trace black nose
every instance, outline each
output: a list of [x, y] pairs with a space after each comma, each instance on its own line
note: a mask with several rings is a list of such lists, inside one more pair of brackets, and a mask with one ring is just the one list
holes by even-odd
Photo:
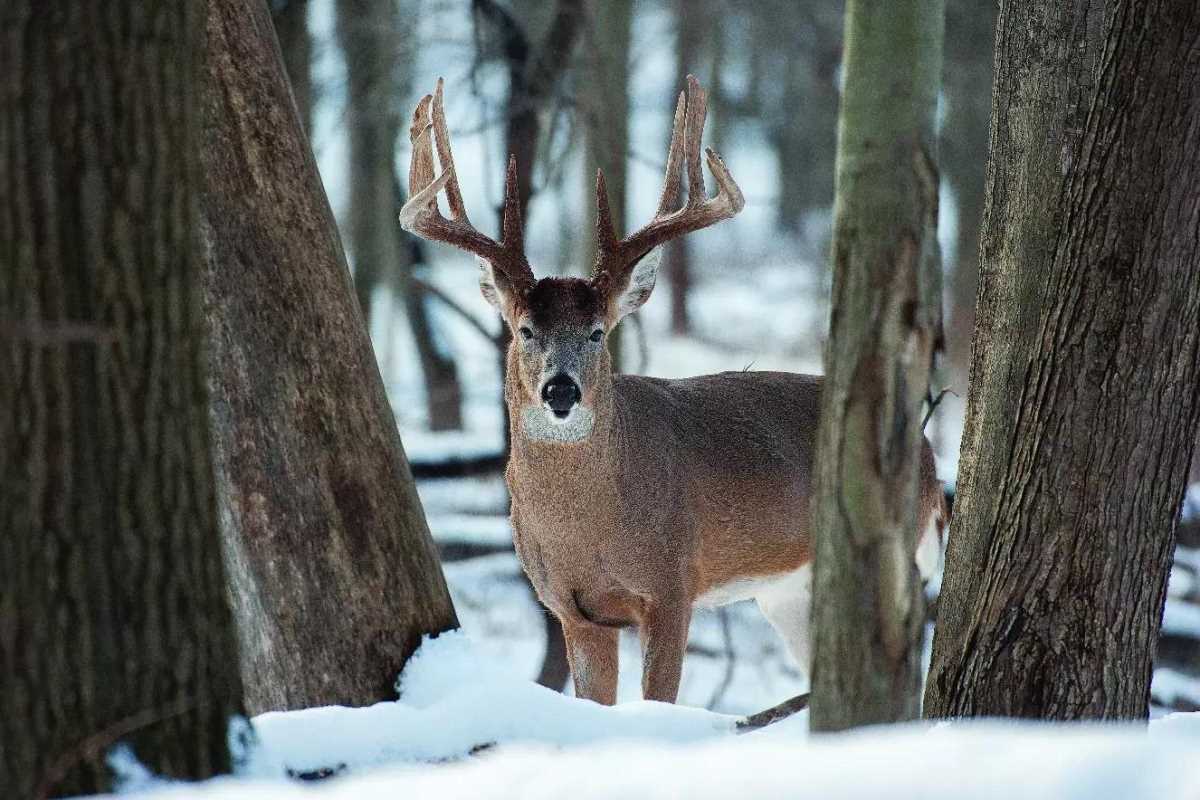
[[567, 375], [560, 373], [552, 378], [543, 386], [541, 394], [543, 399], [550, 407], [556, 416], [564, 418], [581, 398], [581, 392], [577, 384]]

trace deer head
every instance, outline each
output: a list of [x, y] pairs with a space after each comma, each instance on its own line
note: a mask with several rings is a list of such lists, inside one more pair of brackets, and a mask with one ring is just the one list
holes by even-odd
[[[538, 439], [574, 442], [587, 437], [593, 428], [597, 395], [611, 384], [611, 365], [605, 340], [619, 322], [647, 301], [655, 285], [661, 244], [736, 215], [744, 205], [743, 195], [718, 154], [706, 148], [705, 158], [719, 188], [715, 196], [707, 200], [700, 157], [700, 142], [706, 115], [706, 94], [690, 74], [677, 102], [662, 193], [654, 219], [632, 234], [618, 240], [612, 221], [603, 173], [597, 172], [596, 260], [589, 278], [535, 278], [524, 252], [522, 216], [518, 198], [515, 157], [509, 159], [500, 242], [479, 233], [468, 220], [455, 173], [443, 108], [443, 82], [439, 79], [435, 95], [425, 95], [416, 108], [410, 133], [413, 148], [409, 180], [410, 198], [400, 212], [400, 224], [411, 233], [473, 253], [479, 259], [481, 291], [511, 329], [510, 363], [516, 364], [516, 399], [526, 432]], [[677, 209], [681, 179], [686, 164], [688, 200]], [[436, 198], [444, 190], [450, 217], [442, 216]], [[433, 152], [435, 142], [442, 173], [434, 178]]]

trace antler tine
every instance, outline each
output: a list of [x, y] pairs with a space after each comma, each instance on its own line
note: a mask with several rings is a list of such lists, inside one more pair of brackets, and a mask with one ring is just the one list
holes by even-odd
[[686, 92], [681, 91], [678, 97], [673, 123], [664, 180], [664, 184], [656, 216], [663, 216], [673, 211], [678, 201], [683, 151], [683, 143], [687, 102]]
[[699, 206], [704, 200], [706, 195], [702, 166], [700, 160], [701, 138], [706, 118], [707, 102], [706, 93], [693, 74], [687, 76], [687, 93], [688, 97], [684, 136], [689, 195], [688, 206]]
[[506, 176], [504, 204], [502, 214], [502, 245], [506, 248], [523, 248], [523, 227], [521, 217], [516, 155], [512, 153], [508, 163]]
[[[711, 148], [705, 149], [705, 158], [717, 184], [717, 195], [707, 199], [700, 155], [702, 134], [707, 110], [707, 95], [694, 76], [688, 75], [686, 89], [677, 100], [663, 189], [655, 217], [638, 231], [620, 241], [615, 241], [615, 236], [601, 239], [600, 232], [612, 231], [602, 177], [598, 177], [597, 188], [598, 211], [597, 222], [598, 242], [608, 244], [598, 248], [597, 262], [593, 271], [594, 281], [597, 285], [608, 285], [611, 278], [629, 270], [646, 254], [661, 244], [735, 216], [744, 206], [743, 195], [721, 158]], [[689, 197], [683, 207], [677, 209], [681, 171], [686, 163]]]
[[[497, 242], [476, 230], [468, 219], [455, 171], [443, 106], [443, 81], [439, 78], [436, 93], [422, 97], [415, 110], [410, 133], [413, 148], [409, 176], [410, 197], [400, 211], [399, 220], [403, 228], [426, 239], [446, 243], [481, 257], [506, 276], [517, 291], [524, 293], [533, 287], [535, 280], [524, 254], [519, 200], [516, 190], [515, 160], [510, 161], [502, 226], [502, 242]], [[444, 217], [438, 207], [436, 194], [445, 190], [451, 219]], [[434, 144], [431, 139], [435, 140], [442, 172], [434, 178], [433, 152]]]
[[438, 157], [442, 170], [449, 172], [451, 176], [446, 185], [446, 197], [452, 219], [468, 219], [457, 179], [455, 175], [453, 158], [445, 119], [443, 97], [443, 79], [439, 77], [433, 98], [432, 119], [436, 142]]

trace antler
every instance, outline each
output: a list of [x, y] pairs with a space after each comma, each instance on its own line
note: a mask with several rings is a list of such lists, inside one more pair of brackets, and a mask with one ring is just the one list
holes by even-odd
[[[613, 227], [603, 173], [597, 172], [597, 219], [596, 224], [597, 258], [592, 277], [593, 283], [602, 286], [613, 282], [617, 285], [640, 259], [656, 247], [668, 241], [715, 224], [736, 215], [744, 206], [743, 195], [719, 155], [710, 148], [705, 148], [706, 161], [718, 185], [717, 195], [707, 200], [700, 158], [700, 143], [706, 116], [707, 101], [706, 94], [695, 77], [688, 74], [686, 91], [680, 93], [676, 108], [663, 188], [655, 217], [643, 227], [619, 242]], [[685, 161], [687, 170], [688, 198], [683, 207], [672, 211], [678, 201], [681, 169]]]
[[[455, 172], [443, 107], [443, 80], [439, 78], [435, 94], [424, 96], [417, 105], [409, 135], [413, 146], [409, 177], [410, 198], [400, 210], [399, 221], [404, 229], [426, 239], [443, 242], [481, 257], [506, 276], [516, 291], [523, 294], [533, 288], [535, 280], [524, 253], [515, 156], [510, 158], [507, 171], [501, 241], [497, 242], [477, 231], [468, 219]], [[437, 196], [444, 188], [451, 218], [444, 217], [438, 208]], [[435, 140], [442, 172], [435, 179], [431, 138]]]

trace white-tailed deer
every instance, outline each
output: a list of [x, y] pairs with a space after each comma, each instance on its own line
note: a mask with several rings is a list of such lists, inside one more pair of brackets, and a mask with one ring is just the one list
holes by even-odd
[[[707, 200], [699, 152], [707, 98], [691, 75], [676, 107], [663, 189], [655, 218], [636, 232], [618, 241], [611, 222], [603, 175], [597, 174], [597, 258], [590, 278], [535, 278], [525, 257], [514, 160], [509, 163], [500, 242], [479, 233], [468, 221], [455, 173], [443, 110], [442, 83], [417, 106], [411, 131], [410, 197], [399, 217], [407, 231], [475, 253], [481, 263], [481, 290], [511, 329], [505, 393], [512, 433], [511, 457], [507, 470], [516, 551], [541, 599], [562, 622], [577, 695], [607, 704], [616, 701], [619, 627], [638, 626], [643, 648], [643, 696], [674, 702], [693, 608], [754, 598], [803, 670], [809, 669], [809, 610], [811, 599], [810, 485], [822, 378], [815, 376], [770, 372], [733, 372], [676, 380], [614, 374], [605, 341], [620, 320], [646, 302], [655, 284], [659, 245], [736, 215], [743, 206], [743, 196], [721, 159], [709, 148], [705, 157], [719, 190]], [[927, 442], [921, 464], [920, 540], [916, 559], [924, 574], [936, 565], [946, 513]], [[688, 198], [677, 210], [681, 172], [686, 168]], [[450, 218], [440, 213], [436, 196], [444, 190]], [[442, 172], [434, 178], [434, 143]]]

